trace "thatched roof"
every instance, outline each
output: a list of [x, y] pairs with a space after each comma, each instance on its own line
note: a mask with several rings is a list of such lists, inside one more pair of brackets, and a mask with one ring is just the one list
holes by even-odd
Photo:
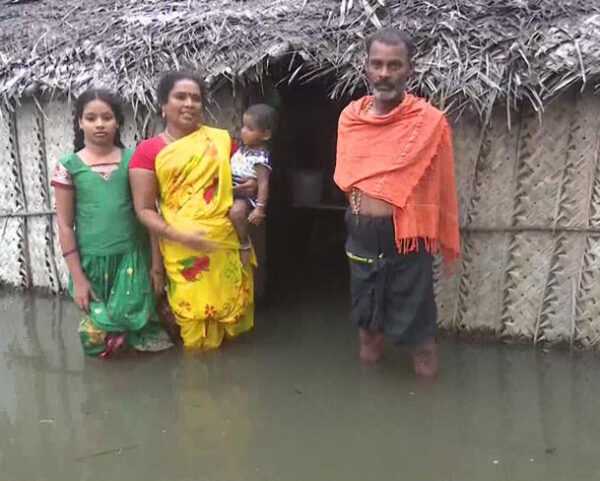
[[329, 80], [333, 97], [348, 94], [364, 88], [362, 43], [365, 35], [381, 24], [400, 26], [416, 36], [419, 45], [418, 68], [414, 83], [422, 93], [446, 108], [474, 107], [483, 114], [497, 101], [506, 100], [515, 108], [522, 99], [539, 108], [571, 85], [595, 81], [600, 72], [600, 8], [594, 0], [182, 0], [28, 0], [0, 0], [0, 95], [5, 105], [34, 89], [77, 92], [91, 84], [101, 83], [117, 89], [130, 101], [153, 104], [152, 92], [159, 73], [170, 68], [191, 64], [205, 73], [210, 82], [262, 74], [276, 64], [281, 77], [289, 81], [307, 81], [319, 77]]

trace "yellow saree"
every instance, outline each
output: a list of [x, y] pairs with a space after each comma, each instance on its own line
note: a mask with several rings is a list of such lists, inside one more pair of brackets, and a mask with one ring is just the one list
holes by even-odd
[[185, 348], [208, 349], [219, 347], [225, 337], [233, 337], [251, 329], [254, 321], [253, 266], [244, 267], [239, 258], [239, 241], [233, 225], [228, 218], [228, 213], [233, 201], [231, 172], [229, 160], [231, 145], [231, 140], [227, 131], [203, 126], [193, 133], [166, 146], [156, 157], [155, 169], [160, 189], [160, 205], [163, 218], [171, 226], [177, 229], [191, 231], [204, 231], [207, 239], [216, 247], [208, 252], [193, 251], [176, 242], [161, 239], [161, 247], [168, 279], [168, 300], [180, 329]]

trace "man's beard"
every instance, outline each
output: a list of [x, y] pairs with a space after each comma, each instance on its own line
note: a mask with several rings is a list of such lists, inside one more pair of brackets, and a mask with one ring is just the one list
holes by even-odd
[[376, 85], [372, 87], [372, 93], [376, 100], [383, 101], [385, 102], [394, 100], [402, 97], [402, 91], [401, 87], [394, 86], [387, 84], [384, 86], [378, 86]]

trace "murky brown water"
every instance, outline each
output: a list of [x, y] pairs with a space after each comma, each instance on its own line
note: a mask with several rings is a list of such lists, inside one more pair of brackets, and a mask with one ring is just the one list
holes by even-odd
[[393, 350], [384, 364], [364, 371], [355, 358], [355, 331], [346, 318], [346, 300], [325, 301], [326, 292], [310, 300], [299, 295], [292, 305], [289, 299], [258, 314], [256, 331], [242, 341], [210, 354], [191, 356], [177, 350], [154, 356], [138, 356], [110, 362], [83, 359], [75, 331], [79, 316], [70, 302], [56, 298], [0, 294], [0, 477], [3, 481], [68, 480], [217, 480], [221, 481], [418, 480], [598, 480], [600, 432], [600, 359], [597, 355], [554, 352], [546, 355], [528, 348], [443, 342], [441, 352], [441, 377], [433, 388], [415, 384], [405, 353]]

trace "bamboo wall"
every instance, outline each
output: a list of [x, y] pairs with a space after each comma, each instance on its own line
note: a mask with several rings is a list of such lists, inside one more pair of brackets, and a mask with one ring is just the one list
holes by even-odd
[[515, 119], [511, 130], [507, 127], [506, 112], [500, 109], [494, 112], [491, 125], [481, 135], [473, 122], [463, 120], [456, 125], [454, 133], [463, 238], [463, 259], [458, 273], [450, 279], [444, 278], [439, 271], [437, 288], [441, 325], [451, 330], [486, 333], [497, 338], [533, 342], [561, 342], [588, 349], [597, 347], [600, 343], [600, 176], [598, 168], [600, 114], [600, 98], [587, 91], [582, 94], [574, 91], [556, 100], [544, 113], [541, 121], [535, 112], [521, 112]]
[[[73, 149], [73, 105], [64, 99], [45, 101], [38, 99], [24, 99], [12, 114], [5, 109], [0, 110], [0, 283], [25, 288], [37, 287], [57, 292], [66, 288], [68, 272], [62, 257], [57, 235], [54, 195], [50, 186], [50, 177], [59, 158]], [[228, 87], [217, 92], [213, 98], [214, 102], [208, 107], [208, 121], [233, 130], [240, 124], [240, 96], [234, 97]], [[125, 123], [121, 130], [122, 140], [126, 146], [134, 146], [142, 139], [154, 134], [160, 128], [156, 118], [140, 110], [135, 113], [132, 107], [128, 105], [125, 109]]]
[[[455, 122], [454, 131], [457, 177], [463, 232], [463, 259], [455, 274], [449, 278], [442, 275], [442, 267], [438, 265], [436, 286], [441, 326], [451, 331], [486, 334], [495, 338], [536, 343], [559, 342], [590, 349], [600, 345], [600, 176], [598, 168], [600, 114], [600, 97], [572, 90], [549, 106], [540, 120], [536, 112], [526, 111], [512, 115], [512, 127], [508, 129], [505, 110], [499, 106], [493, 113], [490, 125], [483, 132], [477, 120], [463, 117]], [[66, 272], [56, 237], [52, 198], [48, 178], [60, 154], [68, 151], [72, 144], [71, 106], [63, 101], [55, 100], [47, 103], [24, 102], [12, 116], [3, 111], [4, 122], [0, 122], [0, 283], [26, 287], [41, 287], [56, 291], [65, 286]], [[222, 126], [237, 125], [239, 118], [239, 102], [226, 93], [216, 97], [222, 108], [214, 113]], [[131, 146], [154, 128], [128, 110], [124, 141]]]

